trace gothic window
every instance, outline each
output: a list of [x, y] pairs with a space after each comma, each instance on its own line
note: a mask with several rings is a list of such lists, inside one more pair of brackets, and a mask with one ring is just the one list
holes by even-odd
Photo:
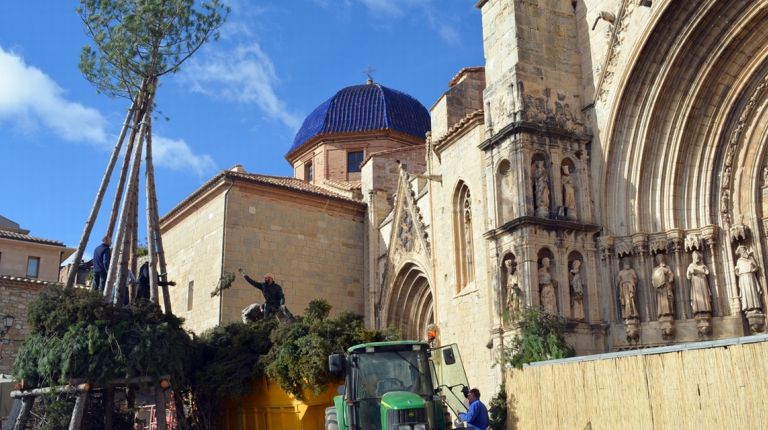
[[474, 281], [474, 261], [472, 231], [472, 219], [473, 217], [471, 196], [469, 188], [462, 182], [460, 182], [455, 193], [454, 204], [455, 248], [457, 291], [459, 291]]

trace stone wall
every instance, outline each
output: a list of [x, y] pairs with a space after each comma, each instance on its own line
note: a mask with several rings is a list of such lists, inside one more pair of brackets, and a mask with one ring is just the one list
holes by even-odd
[[11, 374], [13, 364], [19, 348], [26, 337], [30, 335], [31, 329], [27, 317], [29, 304], [38, 296], [43, 289], [47, 288], [50, 283], [31, 279], [0, 275], [0, 319], [6, 315], [13, 315], [14, 323], [12, 327], [4, 337], [0, 338], [0, 374]]
[[[345, 310], [363, 314], [363, 263], [364, 235], [363, 230], [364, 206], [358, 203], [308, 196], [302, 194], [241, 185], [232, 189], [227, 205], [224, 271], [235, 273], [241, 267], [256, 280], [263, 281], [264, 272], [274, 273], [276, 282], [282, 286], [288, 308], [300, 315], [312, 299], [325, 299], [332, 305], [334, 314]], [[235, 283], [225, 294], [222, 305], [222, 321], [240, 320], [240, 311], [253, 302], [264, 303], [263, 294], [249, 284], [238, 274]]]
[[174, 219], [170, 224], [164, 220], [162, 234], [165, 254], [168, 265], [168, 279], [176, 282], [176, 286], [169, 286], [173, 314], [186, 319], [184, 327], [198, 333], [216, 326], [220, 321], [220, 297], [211, 297], [210, 294], [216, 287], [221, 275], [226, 189], [223, 184], [195, 204], [193, 210], [186, 211], [178, 221]]

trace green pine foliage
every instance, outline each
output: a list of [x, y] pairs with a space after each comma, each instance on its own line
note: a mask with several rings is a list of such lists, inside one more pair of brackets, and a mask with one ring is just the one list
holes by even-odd
[[193, 394], [193, 400], [190, 405], [194, 421], [200, 429], [215, 429], [216, 413], [221, 410], [222, 401], [248, 394], [255, 379], [265, 373], [260, 358], [272, 348], [270, 334], [278, 323], [273, 319], [247, 323], [236, 322], [217, 327], [204, 333], [194, 341], [195, 353], [191, 387]]
[[84, 379], [97, 384], [113, 379], [148, 375], [155, 377], [169, 375], [174, 383], [181, 383], [186, 379], [192, 348], [192, 340], [181, 326], [183, 321], [171, 315], [164, 314], [156, 304], [144, 302], [134, 306], [122, 308], [102, 303], [101, 294], [81, 289], [65, 289], [53, 286], [43, 292], [30, 306], [29, 316], [32, 332], [22, 345], [14, 365], [14, 374], [31, 387], [37, 387], [66, 384], [75, 379]]
[[333, 318], [329, 317], [331, 306], [321, 299], [310, 302], [302, 317], [298, 317], [295, 322], [278, 326], [272, 333], [271, 338], [273, 345], [268, 354], [262, 358], [267, 375], [278, 382], [281, 388], [299, 399], [303, 399], [303, 390], [308, 389], [318, 395], [334, 380], [334, 376], [328, 373], [328, 355], [335, 353], [342, 353], [355, 344], [378, 341], [393, 340], [399, 337], [395, 331], [378, 331], [365, 329], [362, 316], [348, 312], [344, 312]]
[[218, 30], [224, 22], [230, 9], [218, 0], [81, 0], [77, 10], [93, 45], [86, 45], [81, 53], [80, 68], [85, 78], [94, 84], [98, 91], [114, 96], [126, 96], [131, 98], [139, 91], [142, 81], [178, 71], [182, 63], [197, 51], [208, 40], [218, 38]]
[[574, 350], [566, 341], [564, 336], [565, 328], [565, 320], [555, 315], [551, 315], [536, 309], [527, 308], [523, 310], [520, 318], [516, 324], [518, 331], [512, 342], [512, 346], [504, 349], [504, 362], [520, 369], [525, 364], [533, 362], [570, 357], [574, 355]]

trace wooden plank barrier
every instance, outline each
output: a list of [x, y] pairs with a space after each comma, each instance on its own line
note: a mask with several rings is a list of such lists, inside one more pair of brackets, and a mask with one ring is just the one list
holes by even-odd
[[573, 429], [577, 430], [628, 429], [659, 430], [664, 429], [697, 430], [733, 428], [766, 428], [768, 424], [768, 335], [734, 339], [730, 343], [721, 341], [642, 350], [633, 353], [605, 354], [594, 358], [586, 357], [537, 363], [521, 370], [508, 368], [506, 379], [509, 402], [508, 430], [532, 430]]

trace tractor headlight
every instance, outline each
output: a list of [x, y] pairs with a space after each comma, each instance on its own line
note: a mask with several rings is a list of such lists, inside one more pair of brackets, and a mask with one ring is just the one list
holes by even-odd
[[413, 430], [427, 430], [426, 426], [427, 425], [423, 423], [421, 424], [415, 424], [413, 428]]
[[397, 429], [400, 430], [412, 430], [412, 427], [410, 425], [406, 424], [400, 424]]

